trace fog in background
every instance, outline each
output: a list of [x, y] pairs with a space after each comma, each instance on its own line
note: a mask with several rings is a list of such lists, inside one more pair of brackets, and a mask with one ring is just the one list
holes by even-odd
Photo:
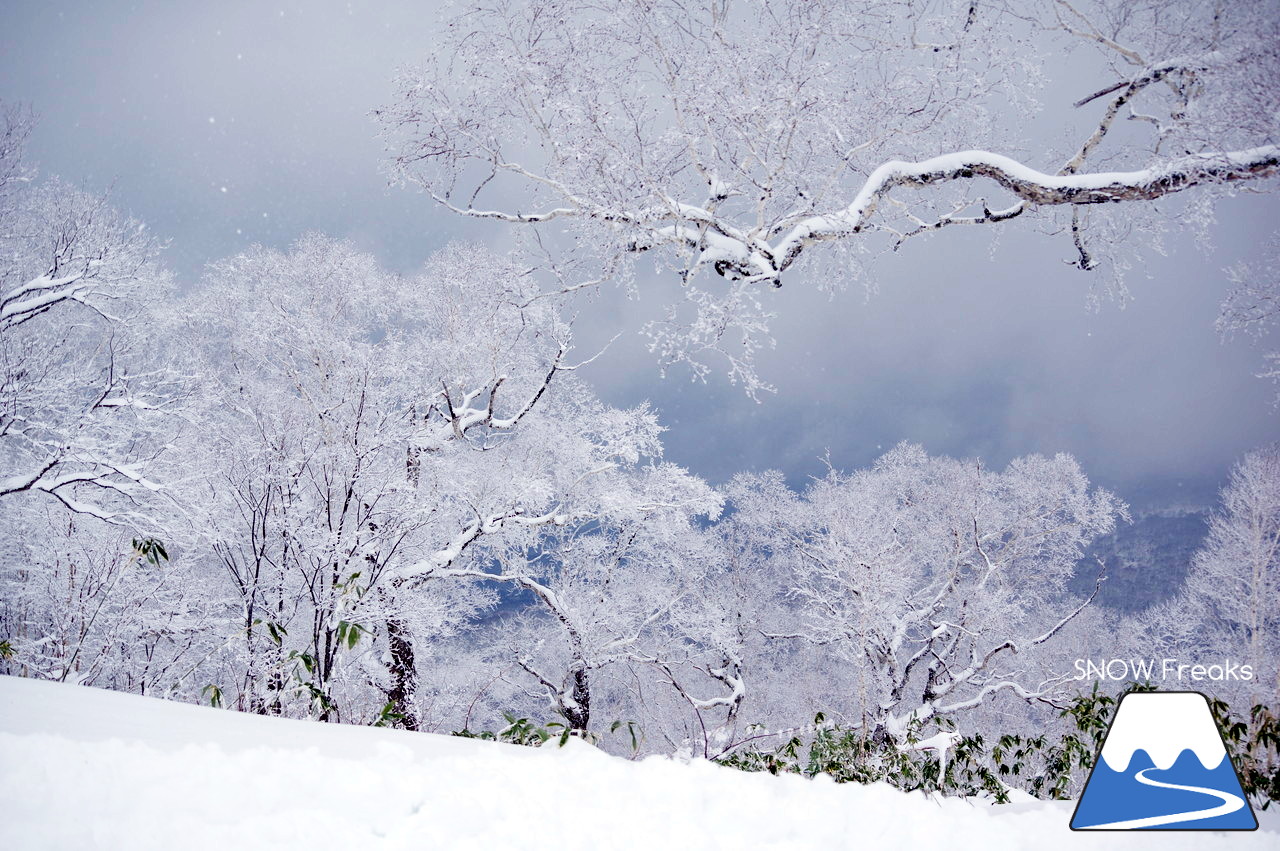
[[[583, 373], [612, 405], [652, 401], [667, 426], [668, 458], [719, 484], [740, 470], [782, 469], [795, 485], [823, 470], [822, 455], [842, 469], [863, 465], [900, 440], [920, 441], [932, 453], [982, 457], [993, 466], [1030, 452], [1075, 454], [1090, 477], [1138, 506], [1207, 505], [1238, 455], [1280, 435], [1275, 386], [1254, 377], [1269, 341], [1220, 341], [1212, 326], [1228, 284], [1222, 267], [1254, 257], [1280, 217], [1280, 200], [1246, 193], [1222, 206], [1212, 254], [1188, 240], [1172, 240], [1167, 253], [1129, 276], [1132, 302], [1086, 308], [1092, 277], [1068, 266], [1070, 240], [1010, 229], [992, 250], [996, 229], [953, 228], [912, 242], [875, 266], [879, 292], [868, 298], [859, 283], [831, 299], [796, 274], [772, 297], [777, 347], [760, 357], [759, 372], [780, 389], [756, 403], [717, 372], [703, 385], [678, 368], [663, 380], [637, 329], [657, 314], [669, 280], [632, 302], [613, 287], [580, 306], [578, 336], [584, 357], [620, 330], [627, 333]], [[348, 238], [396, 270], [413, 271], [431, 251], [459, 237], [506, 245], [511, 235], [500, 226], [453, 217], [410, 188], [388, 187], [371, 109], [391, 99], [394, 68], [427, 55], [434, 42], [435, 5], [420, 3], [44, 3], [0, 4], [0, 99], [30, 103], [39, 117], [28, 157], [43, 170], [100, 190], [170, 243], [164, 257], [185, 287], [197, 286], [203, 265], [258, 243], [283, 248], [308, 229]], [[1055, 107], [1088, 92], [1067, 70], [1044, 95]]]

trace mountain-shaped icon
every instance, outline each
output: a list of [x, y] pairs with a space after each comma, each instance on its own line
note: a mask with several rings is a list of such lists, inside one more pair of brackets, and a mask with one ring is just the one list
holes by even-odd
[[1258, 823], [1243, 791], [1205, 697], [1197, 692], [1144, 692], [1127, 694], [1121, 701], [1095, 765], [1071, 821], [1072, 830], [1176, 829], [1185, 830], [1255, 830]]

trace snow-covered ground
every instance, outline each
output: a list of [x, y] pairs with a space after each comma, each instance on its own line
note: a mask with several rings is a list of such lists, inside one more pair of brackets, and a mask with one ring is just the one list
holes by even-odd
[[653, 758], [634, 763], [609, 756], [583, 743], [535, 749], [425, 734], [265, 718], [62, 684], [0, 677], [0, 848], [236, 848], [590, 849], [643, 848], [677, 849], [990, 848], [1280, 848], [1280, 816], [1259, 812], [1262, 829], [1253, 833], [1071, 834], [1071, 805], [1032, 801], [1003, 807], [900, 793], [886, 786], [837, 785], [830, 781], [748, 774], [710, 764]]

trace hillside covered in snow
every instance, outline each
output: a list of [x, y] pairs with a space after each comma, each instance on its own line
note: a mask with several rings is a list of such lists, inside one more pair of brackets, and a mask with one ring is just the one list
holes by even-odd
[[1261, 829], [1255, 833], [1074, 834], [1068, 830], [1071, 804], [1031, 801], [996, 808], [981, 802], [903, 794], [884, 785], [862, 786], [740, 772], [697, 760], [687, 763], [659, 757], [628, 763], [580, 742], [538, 749], [403, 731], [274, 719], [44, 681], [0, 676], [0, 848], [386, 848], [509, 849], [694, 848], [698, 849], [957, 848], [1275, 848], [1280, 841], [1280, 817], [1260, 812]]

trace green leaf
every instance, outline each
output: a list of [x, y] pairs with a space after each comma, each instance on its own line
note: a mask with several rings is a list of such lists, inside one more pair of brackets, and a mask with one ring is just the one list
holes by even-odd
[[141, 539], [131, 539], [131, 545], [136, 557], [153, 565], [159, 565], [161, 561], [169, 561], [169, 555], [163, 543], [158, 539], [149, 537]]
[[208, 684], [201, 691], [202, 696], [207, 697], [211, 707], [217, 708], [221, 708], [223, 700], [222, 690], [215, 684]]
[[365, 628], [357, 624], [343, 620], [339, 622], [337, 633], [338, 639], [340, 644], [345, 643], [349, 649], [352, 649], [358, 644], [361, 633], [366, 631]]

